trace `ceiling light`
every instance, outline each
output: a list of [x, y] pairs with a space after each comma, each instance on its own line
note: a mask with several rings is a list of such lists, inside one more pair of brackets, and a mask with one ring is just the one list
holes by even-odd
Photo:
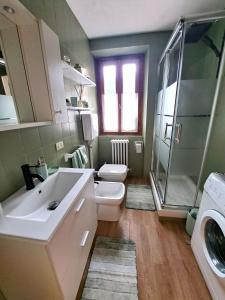
[[6, 12], [10, 14], [14, 14], [15, 12], [15, 11], [12, 7], [8, 6], [3, 6], [3, 8]]

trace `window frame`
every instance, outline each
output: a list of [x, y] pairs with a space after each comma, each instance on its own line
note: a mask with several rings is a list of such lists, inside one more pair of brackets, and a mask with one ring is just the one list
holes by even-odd
[[[100, 135], [142, 135], [142, 128], [143, 106], [144, 82], [144, 68], [145, 54], [135, 54], [133, 55], [125, 55], [105, 57], [99, 57], [95, 58], [96, 83], [97, 93], [98, 109], [100, 117], [99, 118], [99, 131]], [[122, 113], [122, 105], [121, 107], [122, 99], [122, 64], [127, 63], [133, 63], [137, 63], [136, 82], [136, 91], [138, 95], [138, 128], [136, 132], [123, 131], [121, 130], [122, 120], [121, 121]], [[116, 65], [116, 91], [118, 95], [118, 132], [114, 132], [104, 131], [104, 127], [103, 102], [102, 95], [104, 92], [103, 67], [112, 64]]]

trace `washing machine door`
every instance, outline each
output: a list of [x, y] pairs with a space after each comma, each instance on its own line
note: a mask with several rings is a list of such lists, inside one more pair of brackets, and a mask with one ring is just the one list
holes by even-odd
[[220, 278], [225, 278], [225, 220], [224, 216], [215, 210], [208, 210], [203, 213], [201, 220], [201, 235], [203, 250], [204, 254], [209, 265], [215, 274]]

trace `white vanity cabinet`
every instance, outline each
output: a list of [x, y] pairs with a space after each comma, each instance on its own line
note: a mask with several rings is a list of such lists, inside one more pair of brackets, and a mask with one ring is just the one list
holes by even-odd
[[93, 198], [94, 191], [93, 190], [93, 184], [88, 184], [82, 194], [80, 195], [75, 204], [47, 246], [48, 255], [52, 260], [56, 275], [62, 291], [64, 299], [74, 300], [79, 287], [82, 276], [93, 240], [97, 226], [97, 220], [96, 211], [96, 205]]
[[58, 225], [52, 236], [46, 241], [35, 240], [31, 239], [15, 238], [4, 236], [0, 236], [0, 253], [1, 257], [0, 264], [0, 286], [7, 300], [69, 300], [75, 300], [91, 247], [95, 234], [97, 226], [97, 218], [96, 205], [94, 199], [94, 186], [93, 177], [91, 176], [71, 206], [67, 213]]

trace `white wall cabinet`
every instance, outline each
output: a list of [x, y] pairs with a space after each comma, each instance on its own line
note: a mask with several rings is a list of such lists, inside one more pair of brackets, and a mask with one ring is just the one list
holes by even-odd
[[[11, 82], [13, 87], [15, 106], [17, 108], [18, 122], [18, 129], [20, 123], [45, 122], [63, 123], [68, 121], [68, 117], [66, 104], [63, 73], [61, 59], [59, 38], [51, 28], [41, 20], [37, 20], [18, 0], [3, 0], [3, 4], [8, 5], [14, 9], [15, 13], [10, 15], [6, 13], [2, 7], [0, 7], [0, 13], [5, 16], [0, 17], [0, 32], [2, 45], [4, 52]], [[3, 28], [3, 18], [8, 20], [9, 28]], [[13, 39], [9, 45], [8, 33], [9, 29], [11, 34], [9, 38]], [[16, 43], [17, 47], [10, 47]], [[10, 125], [7, 129], [9, 131]]]
[[27, 25], [21, 25], [19, 28], [19, 32], [27, 76], [28, 84], [31, 95], [31, 100], [33, 108], [35, 121], [41, 122], [44, 121], [52, 121], [55, 123], [63, 123], [68, 121], [68, 117], [65, 96], [63, 74], [61, 63], [60, 47], [59, 38], [49, 27], [43, 20], [36, 21]]
[[[22, 51], [25, 69], [26, 70], [27, 80], [34, 117], [34, 121], [38, 122], [49, 121], [53, 121], [53, 116], [52, 109], [50, 104], [49, 89], [47, 83], [47, 73], [45, 67], [43, 56], [41, 41], [38, 25], [37, 21], [35, 19], [32, 23], [21, 25], [18, 28], [19, 37]], [[16, 99], [17, 102], [17, 96]]]
[[47, 80], [49, 91], [50, 100], [52, 105], [54, 121], [57, 123], [68, 122], [67, 106], [66, 105], [64, 86], [63, 72], [62, 68], [60, 50], [60, 45], [58, 36], [50, 29], [44, 21], [40, 20], [39, 25], [43, 55], [46, 70]]
[[[9, 92], [8, 96], [11, 94], [12, 101], [16, 99], [16, 103], [13, 103], [17, 114], [17, 118], [22, 122], [26, 121], [30, 122], [34, 121], [34, 117], [31, 102], [25, 67], [23, 61], [23, 56], [22, 52], [21, 45], [18, 33], [17, 26], [6, 18], [6, 17], [0, 14], [0, 45], [2, 53], [6, 63], [5, 66], [7, 71], [9, 87]], [[2, 117], [2, 109], [0, 113]], [[7, 117], [7, 113], [5, 113], [5, 117]]]
[[67, 300], [74, 300], [76, 296], [95, 234], [97, 226], [97, 214], [95, 202], [93, 198], [94, 190], [94, 186], [93, 177], [91, 177], [84, 187], [67, 214], [61, 222], [52, 237], [47, 241], [39, 241], [37, 240], [7, 237], [1, 236], [0, 243], [0, 248], [1, 262], [0, 266], [1, 272], [1, 286], [4, 294], [8, 300], [38, 300], [42, 299]]

